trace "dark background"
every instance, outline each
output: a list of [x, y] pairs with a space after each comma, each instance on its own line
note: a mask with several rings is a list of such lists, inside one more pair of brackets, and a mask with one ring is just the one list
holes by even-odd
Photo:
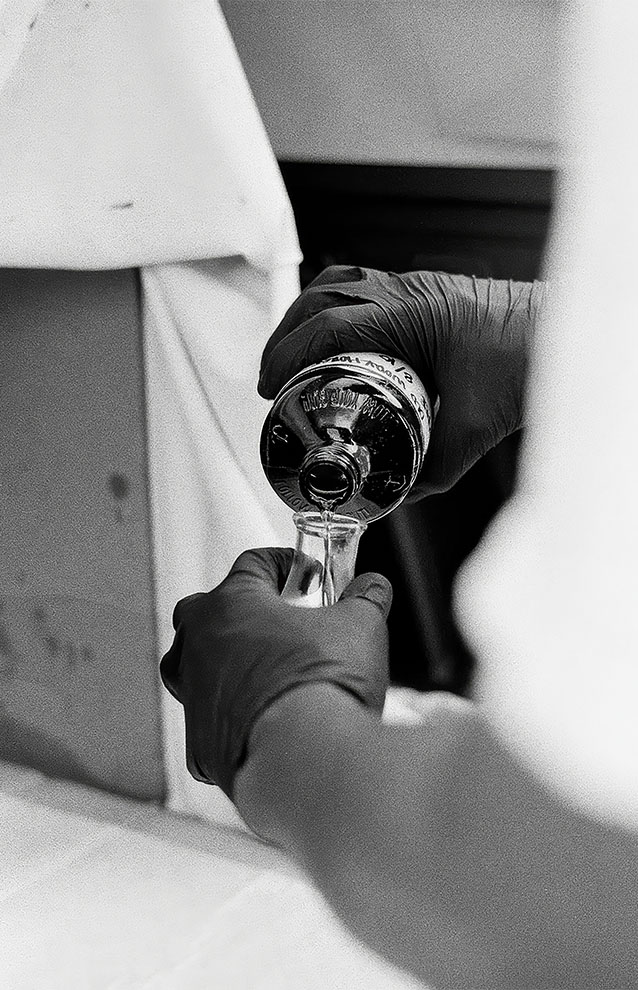
[[[350, 264], [400, 272], [420, 269], [527, 281], [540, 277], [551, 212], [553, 173], [547, 170], [440, 168], [286, 162], [279, 162], [295, 215], [304, 260], [300, 269], [302, 288], [329, 264]], [[375, 570], [387, 575], [394, 587], [394, 600], [389, 620], [391, 678], [396, 683], [423, 690], [438, 688], [462, 694], [470, 693], [474, 661], [456, 626], [451, 609], [451, 590], [457, 569], [479, 541], [486, 526], [513, 490], [520, 436], [509, 437], [471, 469], [452, 490], [397, 509], [386, 518], [372, 524], [361, 539], [357, 572]]]

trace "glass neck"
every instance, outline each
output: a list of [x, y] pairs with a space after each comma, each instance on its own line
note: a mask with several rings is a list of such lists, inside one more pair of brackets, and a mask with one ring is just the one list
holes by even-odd
[[364, 524], [353, 518], [326, 513], [303, 512], [293, 515], [296, 530], [296, 543], [292, 566], [281, 596], [291, 604], [303, 607], [320, 607], [334, 604], [355, 575], [355, 567], [360, 537], [366, 528]]

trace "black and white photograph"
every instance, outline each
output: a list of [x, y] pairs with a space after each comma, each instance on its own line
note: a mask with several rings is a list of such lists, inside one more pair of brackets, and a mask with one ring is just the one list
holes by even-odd
[[0, 0], [0, 990], [638, 990], [638, 211], [637, 200], [638, 4], [620, 0]]

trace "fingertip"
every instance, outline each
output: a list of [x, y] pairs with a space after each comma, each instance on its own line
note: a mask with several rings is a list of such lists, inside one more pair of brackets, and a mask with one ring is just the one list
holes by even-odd
[[341, 595], [340, 601], [356, 598], [367, 600], [378, 608], [387, 622], [393, 599], [393, 592], [392, 585], [386, 577], [377, 573], [366, 573], [358, 576], [350, 583]]
[[206, 592], [197, 592], [180, 599], [177, 603], [174, 608], [172, 616], [172, 623], [174, 630], [177, 630], [182, 620], [184, 612], [191, 603], [207, 598]]
[[159, 667], [160, 677], [165, 688], [173, 697], [181, 703], [182, 701], [178, 688], [179, 673], [181, 662], [181, 656], [183, 640], [183, 634], [181, 630], [176, 633], [173, 643], [169, 649], [161, 659]]
[[258, 381], [257, 388], [258, 395], [262, 398], [271, 401], [275, 398], [277, 393], [271, 386], [266, 373], [264, 372], [260, 372], [260, 376]]
[[338, 265], [330, 265], [321, 271], [306, 288], [327, 285], [361, 281], [364, 277], [364, 271], [360, 266]]
[[280, 592], [291, 567], [294, 552], [293, 548], [273, 547], [265, 548], [251, 548], [241, 553], [234, 563], [228, 575], [226, 580], [235, 581], [242, 578], [252, 579], [260, 583], [263, 587]]

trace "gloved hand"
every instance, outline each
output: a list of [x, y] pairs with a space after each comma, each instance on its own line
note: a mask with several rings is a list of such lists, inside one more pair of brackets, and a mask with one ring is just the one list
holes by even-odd
[[193, 595], [178, 602], [172, 619], [176, 633], [172, 646], [160, 663], [161, 676], [166, 687], [185, 708], [187, 767], [199, 781], [218, 784], [231, 798], [235, 774], [245, 758], [250, 731], [257, 718], [275, 699], [301, 684], [328, 682], [342, 687], [378, 713], [382, 710], [388, 682], [388, 642], [386, 622], [393, 594], [388, 580], [379, 574], [360, 575], [349, 585], [335, 605], [316, 609], [295, 607], [281, 600], [280, 594], [292, 562], [292, 549], [248, 550], [238, 558], [225, 580], [210, 593]]
[[332, 266], [319, 275], [294, 302], [267, 343], [262, 358], [259, 393], [271, 400], [293, 375], [306, 366], [328, 356], [350, 351], [376, 351], [401, 358], [416, 371], [431, 396], [441, 400], [422, 471], [412, 493], [412, 498], [447, 490], [486, 452], [522, 425], [524, 391], [529, 345], [546, 286], [542, 282], [524, 283], [427, 272], [411, 272], [401, 275], [362, 268]]

